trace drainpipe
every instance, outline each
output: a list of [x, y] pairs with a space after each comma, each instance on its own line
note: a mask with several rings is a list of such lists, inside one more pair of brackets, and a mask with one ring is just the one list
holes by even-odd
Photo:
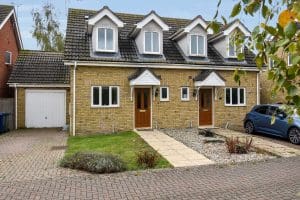
[[260, 72], [258, 72], [257, 75], [257, 105], [261, 104], [260, 103], [260, 79], [259, 81], [260, 76]]
[[72, 129], [72, 135], [75, 136], [76, 134], [75, 130], [76, 128], [76, 124], [75, 126], [76, 122], [75, 120], [76, 108], [76, 75], [77, 61], [74, 61], [73, 77], [73, 112], [72, 116], [73, 114], [72, 118], [73, 122]]
[[18, 129], [18, 113], [17, 104], [18, 106], [17, 101], [18, 96], [17, 89], [17, 84], [14, 84], [15, 90], [15, 129]]

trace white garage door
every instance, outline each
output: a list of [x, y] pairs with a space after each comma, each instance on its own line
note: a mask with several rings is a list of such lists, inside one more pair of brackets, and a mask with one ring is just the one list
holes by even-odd
[[26, 90], [25, 104], [25, 122], [27, 128], [33, 128], [54, 127], [63, 127], [66, 123], [66, 90]]

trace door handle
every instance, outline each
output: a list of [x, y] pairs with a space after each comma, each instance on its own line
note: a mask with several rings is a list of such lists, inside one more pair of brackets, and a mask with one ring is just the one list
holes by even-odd
[[146, 112], [146, 110], [139, 110], [139, 112]]

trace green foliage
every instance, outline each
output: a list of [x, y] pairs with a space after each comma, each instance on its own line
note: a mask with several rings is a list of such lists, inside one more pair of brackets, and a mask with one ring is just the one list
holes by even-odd
[[43, 6], [43, 7], [42, 11], [38, 10], [32, 10], [32, 15], [34, 23], [34, 29], [32, 32], [32, 36], [36, 39], [38, 44], [42, 50], [47, 51], [54, 51], [63, 52], [64, 50], [64, 37], [62, 33], [60, 32], [59, 27], [60, 24], [56, 18], [55, 13], [55, 9], [53, 5], [48, 3]]
[[111, 154], [104, 153], [86, 152], [78, 152], [68, 157], [64, 157], [61, 162], [60, 165], [62, 167], [81, 170], [90, 172], [95, 173], [111, 173], [124, 171], [126, 168], [125, 163], [118, 157]]
[[[150, 151], [155, 151], [147, 143], [134, 132], [129, 131], [127, 132], [123, 132], [112, 134], [101, 134], [95, 135], [81, 136], [69, 137], [68, 142], [68, 148], [65, 154], [66, 157], [70, 156], [78, 152], [97, 152], [102, 153], [102, 152], [111, 154], [119, 156], [126, 164], [127, 170], [134, 170], [145, 169], [138, 165], [136, 161], [136, 156], [138, 152], [145, 150]], [[157, 164], [154, 168], [161, 168], [172, 167], [163, 157], [159, 155], [158, 159]]]
[[[288, 115], [293, 115], [296, 110], [299, 115], [300, 113], [300, 99], [299, 95], [300, 79], [300, 33], [299, 29], [300, 13], [300, 0], [283, 0], [279, 1], [271, 0], [266, 1], [246, 0], [239, 0], [233, 7], [229, 18], [237, 17], [242, 13], [253, 16], [262, 14], [263, 23], [257, 25], [252, 31], [251, 37], [247, 38], [239, 37], [235, 37], [234, 45], [244, 44], [249, 50], [256, 52], [255, 61], [259, 70], [263, 69], [263, 67], [268, 66], [269, 58], [271, 58], [274, 62], [273, 68], [268, 70], [268, 78], [273, 82], [272, 95], [276, 95], [280, 91], [284, 92], [286, 100], [289, 104], [286, 110]], [[217, 14], [209, 25], [216, 34], [220, 29], [221, 24], [216, 22]], [[239, 76], [238, 70], [236, 70], [233, 77], [239, 85], [241, 80]], [[270, 24], [270, 22], [276, 15], [279, 15], [277, 23], [275, 26]], [[292, 61], [289, 67], [287, 59], [288, 55], [292, 56]], [[218, 11], [222, 0], [218, 2], [217, 10]], [[243, 59], [242, 55], [238, 54], [238, 59]], [[227, 23], [227, 20], [222, 17], [222, 21]]]

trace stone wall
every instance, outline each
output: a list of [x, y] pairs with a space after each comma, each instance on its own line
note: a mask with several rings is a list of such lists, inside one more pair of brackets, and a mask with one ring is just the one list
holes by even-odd
[[[134, 102], [131, 98], [131, 90], [129, 85], [128, 76], [135, 72], [137, 68], [93, 67], [85, 67], [79, 66], [76, 71], [76, 134], [106, 133], [109, 132], [134, 129]], [[161, 86], [169, 86], [169, 101], [165, 102], [161, 102], [158, 96], [152, 95], [152, 128], [169, 128], [198, 127], [198, 101], [196, 96], [193, 96], [193, 92], [196, 88], [193, 85], [193, 79], [199, 72], [199, 70], [177, 69], [151, 69], [155, 74], [161, 76]], [[257, 72], [247, 72], [246, 76], [242, 77], [241, 87], [246, 87], [246, 106], [224, 106], [224, 88], [218, 88], [216, 94], [218, 95], [213, 99], [214, 107], [214, 118], [215, 126], [224, 126], [228, 122], [230, 128], [239, 129], [243, 126], [243, 120], [245, 115], [257, 102]], [[91, 86], [120, 86], [120, 107], [108, 108], [95, 108], [91, 107]], [[233, 71], [217, 71], [221, 76], [226, 79], [226, 86], [231, 87], [238, 87], [233, 78]], [[180, 88], [183, 86], [190, 86], [190, 101], [181, 101], [180, 96]], [[71, 85], [71, 93], [70, 97], [72, 102], [73, 87]], [[71, 72], [71, 83], [73, 83], [73, 69]], [[71, 105], [70, 110], [73, 110]]]

